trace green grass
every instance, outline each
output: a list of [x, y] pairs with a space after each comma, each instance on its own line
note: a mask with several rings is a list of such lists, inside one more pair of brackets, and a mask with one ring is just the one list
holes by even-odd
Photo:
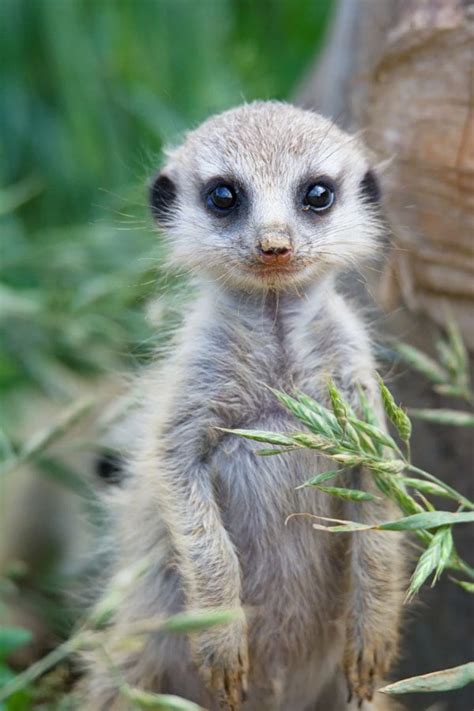
[[[0, 537], [10, 505], [3, 489], [27, 466], [33, 475], [46, 476], [72, 491], [89, 513], [94, 506], [88, 471], [81, 470], [68, 456], [70, 430], [78, 418], [85, 417], [84, 394], [94, 396], [98, 385], [143, 363], [168, 336], [170, 328], [179, 318], [186, 292], [183, 281], [163, 270], [163, 246], [153, 230], [146, 203], [146, 182], [157, 167], [163, 143], [176, 141], [183, 132], [212, 113], [255, 98], [288, 98], [320, 45], [334, 0], [199, 0], [1, 0], [2, 58], [0, 65], [0, 367]], [[6, 601], [23, 589], [22, 574], [35, 589], [36, 610], [60, 638], [67, 635], [79, 613], [66, 606], [60, 591], [75, 582], [65, 578], [52, 550], [46, 578], [30, 580], [26, 563], [12, 560], [0, 572], [0, 621], [9, 616]], [[69, 709], [67, 701], [56, 702], [63, 672], [61, 665], [44, 682], [28, 681], [0, 707], [1, 711], [27, 711], [40, 703], [43, 709]], [[148, 301], [160, 294], [164, 316], [158, 327], [146, 316]], [[0, 686], [17, 677], [0, 648]], [[15, 626], [0, 626], [0, 631], [15, 637], [17, 648], [25, 643], [25, 632]], [[81, 439], [72, 443], [89, 453], [96, 443]]]
[[4, 0], [0, 5], [0, 23], [3, 29], [0, 83], [0, 229], [2, 256], [0, 267], [0, 388], [6, 397], [36, 387], [51, 397], [70, 395], [66, 372], [87, 376], [117, 368], [117, 361], [129, 364], [149, 352], [152, 330], [144, 318], [143, 302], [153, 293], [168, 290], [159, 272], [162, 256], [156, 236], [152, 232], [146, 204], [146, 181], [156, 167], [163, 142], [175, 140], [182, 132], [211, 113], [253, 98], [286, 98], [317, 50], [329, 15], [332, 0], [302, 0], [296, 4], [289, 0], [204, 0], [198, 3], [187, 0]]

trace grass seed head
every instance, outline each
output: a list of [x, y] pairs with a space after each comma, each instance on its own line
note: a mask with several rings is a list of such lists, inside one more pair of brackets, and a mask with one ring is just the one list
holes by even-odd
[[397, 405], [390, 391], [380, 377], [379, 379], [379, 387], [385, 412], [398, 431], [400, 437], [404, 442], [408, 442], [410, 440], [412, 428], [410, 419], [403, 409]]

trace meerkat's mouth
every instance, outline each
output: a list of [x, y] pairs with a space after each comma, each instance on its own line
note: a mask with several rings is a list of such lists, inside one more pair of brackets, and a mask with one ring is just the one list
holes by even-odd
[[281, 260], [265, 261], [260, 260], [256, 261], [248, 262], [242, 265], [245, 270], [263, 277], [268, 277], [277, 275], [294, 274], [302, 272], [306, 268], [307, 264], [293, 258], [291, 261], [279, 261]]
[[292, 275], [301, 272], [304, 267], [301, 265], [298, 266], [294, 264], [293, 265], [271, 264], [255, 264], [251, 265], [245, 265], [244, 269], [263, 278], [273, 277], [277, 275]]
[[253, 284], [258, 288], [259, 284], [262, 288], [285, 288], [303, 284], [315, 277], [318, 270], [313, 260], [293, 258], [293, 260], [284, 264], [265, 264], [255, 261], [248, 261], [240, 264], [239, 269], [243, 277], [250, 279]]

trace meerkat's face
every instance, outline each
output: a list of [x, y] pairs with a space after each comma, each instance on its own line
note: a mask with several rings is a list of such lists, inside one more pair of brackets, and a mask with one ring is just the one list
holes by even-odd
[[341, 131], [331, 122], [314, 113], [276, 102], [260, 102], [233, 109], [210, 119], [188, 135], [182, 146], [168, 153], [168, 162], [156, 177], [150, 189], [151, 208], [157, 222], [170, 241], [173, 262], [188, 270], [203, 272], [222, 283], [249, 290], [290, 288], [319, 278], [330, 270], [357, 263], [375, 252], [379, 225], [375, 203], [379, 200], [377, 182], [358, 139]]

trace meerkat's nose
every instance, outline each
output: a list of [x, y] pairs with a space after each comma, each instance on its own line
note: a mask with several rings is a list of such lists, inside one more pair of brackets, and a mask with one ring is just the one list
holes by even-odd
[[257, 257], [260, 261], [266, 264], [284, 264], [289, 262], [292, 258], [292, 244], [289, 235], [285, 233], [273, 232], [274, 231], [263, 234], [259, 238], [256, 247]]

